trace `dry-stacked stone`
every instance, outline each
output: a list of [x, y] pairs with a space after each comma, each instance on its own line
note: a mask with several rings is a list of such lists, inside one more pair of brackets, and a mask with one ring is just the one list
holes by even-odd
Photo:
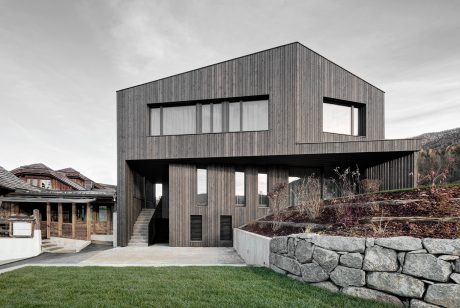
[[371, 238], [331, 236], [307, 233], [273, 238], [270, 244], [270, 267], [276, 272], [287, 275], [292, 278], [335, 292], [342, 292], [348, 295], [387, 302], [400, 306], [421, 307], [460, 307], [460, 239], [419, 239], [411, 237]]

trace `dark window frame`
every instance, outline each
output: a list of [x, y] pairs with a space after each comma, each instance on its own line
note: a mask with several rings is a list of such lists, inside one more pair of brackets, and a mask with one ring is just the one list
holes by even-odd
[[[321, 129], [323, 133], [333, 134], [340, 135], [358, 137], [366, 137], [366, 108], [367, 108], [366, 104], [348, 101], [335, 99], [324, 97], [323, 101], [321, 105], [321, 125], [322, 125]], [[325, 115], [324, 110], [324, 104], [329, 104], [341, 106], [350, 108], [351, 119], [350, 128], [350, 132], [349, 134], [333, 132], [325, 131], [324, 128], [324, 119]], [[356, 120], [354, 111], [355, 107], [358, 111], [358, 131], [355, 135], [354, 129], [354, 125]]]
[[[271, 117], [270, 106], [270, 100], [268, 95], [258, 95], [260, 96], [242, 97], [238, 98], [216, 99], [184, 102], [148, 104], [149, 111], [148, 113], [149, 119], [148, 136], [150, 137], [173, 136], [207, 134], [230, 133], [265, 131], [270, 130], [270, 121]], [[164, 134], [164, 118], [163, 109], [171, 107], [180, 107], [183, 106], [196, 106], [196, 127], [194, 133], [178, 134]], [[267, 101], [267, 129], [243, 130], [243, 106], [244, 102], [261, 101]], [[229, 129], [229, 103], [239, 103], [240, 107], [239, 118], [239, 130], [231, 131]], [[211, 105], [211, 132], [202, 132], [202, 105]], [[160, 134], [152, 134], [151, 109], [155, 109], [160, 108]], [[214, 132], [214, 105], [217, 105], [221, 103], [222, 109], [222, 120], [221, 118], [222, 126], [221, 131]]]

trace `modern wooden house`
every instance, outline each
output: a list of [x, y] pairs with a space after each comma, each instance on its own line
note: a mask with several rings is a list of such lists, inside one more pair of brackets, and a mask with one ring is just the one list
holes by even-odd
[[[106, 242], [112, 241], [112, 234], [113, 230], [112, 215], [115, 209], [116, 193], [115, 188], [96, 183], [73, 169], [69, 168], [59, 171], [55, 171], [43, 164], [34, 164], [17, 168], [9, 172], [0, 166], [0, 189], [3, 185], [3, 192], [0, 196], [0, 224], [5, 222], [12, 215], [32, 215], [33, 209], [39, 209], [40, 216], [42, 237], [47, 238], [55, 237], [84, 240], [92, 240]], [[68, 173], [72, 177], [67, 177]]]
[[166, 241], [172, 246], [226, 246], [232, 244], [232, 229], [269, 213], [271, 208], [266, 195], [277, 182], [288, 182], [314, 173], [322, 178], [325, 192], [335, 167], [359, 166], [363, 177], [382, 181], [381, 189], [415, 187], [415, 168], [416, 152], [420, 147], [418, 139], [386, 140], [384, 134], [384, 92], [336, 64], [296, 42], [117, 91], [118, 177], [118, 244], [122, 246]]

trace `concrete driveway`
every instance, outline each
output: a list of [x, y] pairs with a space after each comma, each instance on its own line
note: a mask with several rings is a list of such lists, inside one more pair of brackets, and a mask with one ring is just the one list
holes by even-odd
[[155, 245], [147, 247], [120, 247], [114, 248], [107, 246], [93, 244], [78, 253], [66, 254], [61, 254], [43, 253], [36, 257], [0, 266], [0, 273], [12, 270], [26, 266], [245, 266], [245, 262], [241, 259], [233, 248], [225, 247], [170, 247], [166, 245]]

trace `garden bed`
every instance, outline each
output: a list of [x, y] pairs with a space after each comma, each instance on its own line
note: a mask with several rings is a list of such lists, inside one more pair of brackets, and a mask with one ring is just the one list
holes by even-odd
[[399, 236], [403, 235], [421, 238], [425, 237], [440, 238], [460, 238], [460, 186], [445, 188], [438, 188], [434, 193], [428, 189], [418, 189], [410, 191], [399, 191], [360, 195], [349, 198], [342, 198], [324, 201], [320, 215], [315, 219], [311, 219], [304, 213], [294, 208], [283, 211], [280, 216], [283, 223], [275, 230], [270, 222], [274, 219], [272, 215], [265, 217], [258, 222], [253, 222], [247, 225], [244, 230], [270, 237], [302, 232], [306, 230], [324, 234], [350, 236], [382, 237]]

